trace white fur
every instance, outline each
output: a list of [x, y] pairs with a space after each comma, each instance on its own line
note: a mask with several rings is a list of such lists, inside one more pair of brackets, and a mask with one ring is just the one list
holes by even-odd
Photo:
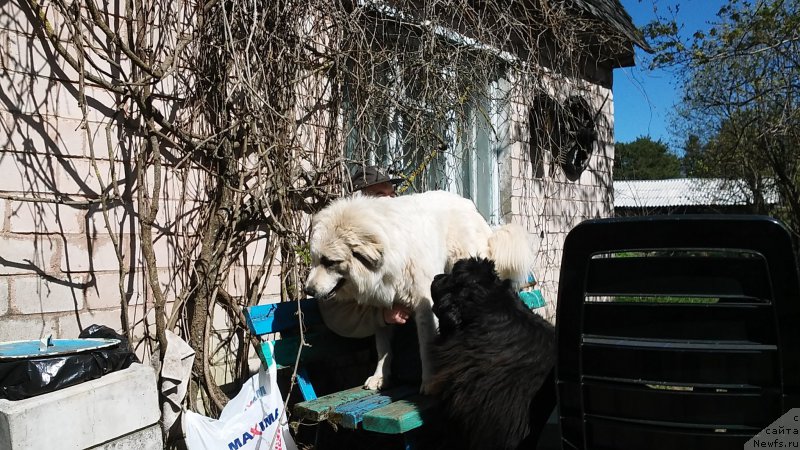
[[[355, 197], [337, 200], [315, 215], [312, 224], [311, 246], [312, 266], [306, 284], [306, 292], [318, 298], [340, 297], [381, 308], [391, 308], [394, 303], [413, 309], [417, 324], [422, 370], [422, 393], [428, 393], [431, 370], [428, 345], [436, 335], [437, 321], [433, 313], [430, 286], [435, 275], [449, 271], [457, 260], [472, 256], [487, 257], [494, 260], [500, 277], [524, 282], [532, 266], [534, 257], [527, 233], [521, 226], [509, 224], [492, 231], [471, 201], [449, 192], [432, 191], [396, 198]], [[376, 332], [379, 361], [374, 375], [367, 380], [365, 387], [379, 390], [388, 379], [391, 360], [391, 351], [388, 342], [391, 337], [391, 327]]]

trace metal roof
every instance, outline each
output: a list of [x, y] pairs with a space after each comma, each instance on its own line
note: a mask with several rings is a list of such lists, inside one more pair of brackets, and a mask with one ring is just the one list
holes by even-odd
[[[742, 180], [687, 178], [652, 180], [614, 180], [614, 208], [631, 208], [682, 206], [724, 206], [753, 204], [753, 193]], [[778, 199], [773, 189], [766, 196], [767, 203], [776, 203]]]

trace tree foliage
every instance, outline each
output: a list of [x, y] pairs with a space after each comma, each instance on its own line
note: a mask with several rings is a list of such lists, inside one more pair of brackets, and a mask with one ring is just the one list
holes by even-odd
[[683, 90], [683, 101], [679, 108], [679, 121], [698, 139], [686, 145], [691, 151], [692, 169], [708, 175], [742, 179], [762, 194], [757, 196], [763, 199], [770, 189], [775, 189], [779, 195], [779, 202], [771, 212], [785, 220], [796, 234], [800, 236], [800, 66], [800, 7], [795, 0], [731, 0], [718, 11], [716, 21], [707, 32], [698, 31], [688, 39], [683, 39], [679, 31], [681, 27], [673, 20], [660, 20], [649, 25], [646, 30], [658, 49], [653, 62], [658, 67], [681, 67]]
[[615, 148], [614, 171], [614, 179], [621, 180], [651, 180], [681, 177], [681, 161], [675, 154], [671, 153], [666, 144], [659, 140], [655, 141], [648, 137], [640, 137], [630, 143], [618, 143]]

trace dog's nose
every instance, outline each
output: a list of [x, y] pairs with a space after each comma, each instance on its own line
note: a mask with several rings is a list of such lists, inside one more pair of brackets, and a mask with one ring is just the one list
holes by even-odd
[[304, 292], [310, 297], [316, 297], [316, 293], [314, 289], [311, 287], [307, 285], [306, 287], [305, 285]]

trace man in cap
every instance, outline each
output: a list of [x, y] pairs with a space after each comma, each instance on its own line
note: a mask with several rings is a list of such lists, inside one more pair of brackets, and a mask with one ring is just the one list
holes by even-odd
[[[331, 330], [345, 337], [366, 337], [374, 334], [377, 328], [393, 324], [405, 324], [409, 318], [410, 311], [400, 306], [395, 306], [390, 309], [382, 309], [371, 306], [358, 304], [355, 300], [344, 299], [324, 302], [320, 302], [319, 307], [323, 320]], [[359, 166], [351, 176], [351, 194], [356, 195], [364, 195], [378, 197], [396, 197], [395, 185], [403, 181], [403, 178], [390, 178], [374, 166]]]
[[403, 178], [390, 178], [382, 173], [376, 166], [359, 166], [352, 175], [351, 179], [352, 193], [360, 192], [363, 195], [379, 197], [385, 196], [392, 197], [396, 197], [395, 185], [403, 181]]

